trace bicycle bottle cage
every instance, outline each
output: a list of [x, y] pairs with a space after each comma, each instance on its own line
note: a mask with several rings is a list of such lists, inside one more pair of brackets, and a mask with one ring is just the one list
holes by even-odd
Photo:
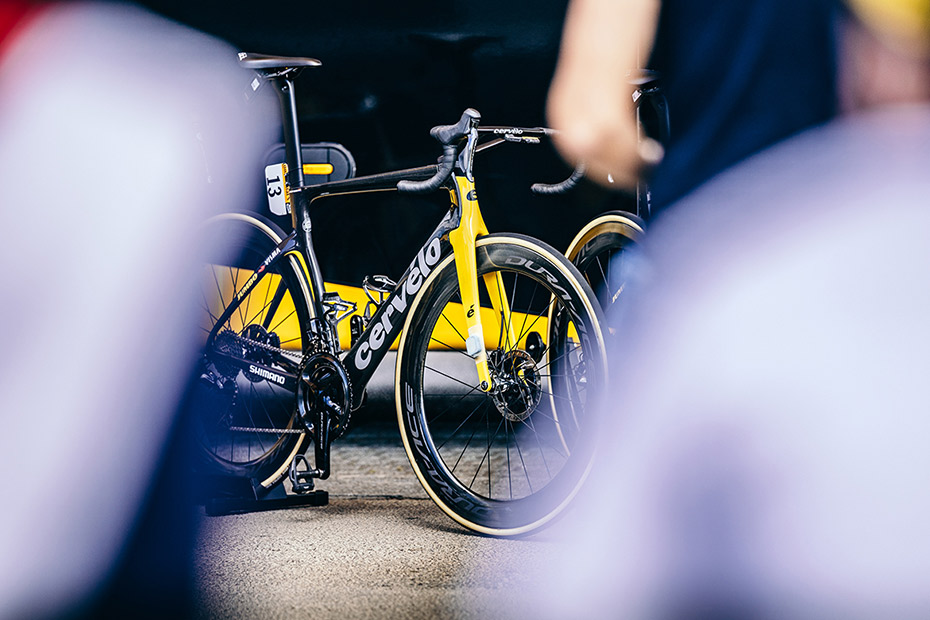
[[[390, 294], [396, 287], [396, 283], [386, 276], [381, 275], [365, 276], [362, 285], [363, 289], [369, 299], [364, 312], [364, 317], [366, 321], [374, 314], [384, 301], [386, 295]], [[379, 299], [376, 301], [372, 293], [378, 293]]]

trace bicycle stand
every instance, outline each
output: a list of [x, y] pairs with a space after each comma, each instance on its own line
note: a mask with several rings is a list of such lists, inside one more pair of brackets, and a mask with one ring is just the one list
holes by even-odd
[[269, 490], [255, 488], [249, 479], [240, 477], [211, 475], [201, 477], [200, 483], [202, 489], [209, 489], [204, 493], [203, 502], [205, 513], [209, 516], [222, 516], [305, 506], [324, 506], [328, 504], [328, 491], [316, 490], [301, 494], [288, 493], [283, 483], [278, 483]]

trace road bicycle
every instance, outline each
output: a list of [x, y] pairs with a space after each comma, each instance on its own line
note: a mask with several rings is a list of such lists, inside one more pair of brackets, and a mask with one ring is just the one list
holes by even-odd
[[[589, 286], [565, 257], [542, 242], [520, 234], [489, 234], [480, 211], [472, 167], [476, 152], [502, 142], [533, 142], [517, 128], [480, 126], [480, 114], [469, 108], [455, 125], [433, 127], [431, 134], [443, 147], [438, 164], [305, 186], [297, 118], [294, 79], [303, 68], [319, 66], [319, 60], [240, 53], [240, 64], [257, 75], [252, 87], [272, 83], [282, 111], [286, 162], [265, 172], [268, 195], [284, 201], [291, 216], [291, 230], [284, 231], [260, 214], [230, 213], [213, 217], [203, 228], [205, 239], [219, 239], [234, 249], [207, 257], [203, 269], [203, 345], [192, 408], [202, 464], [210, 471], [248, 479], [260, 494], [290, 474], [295, 493], [305, 492], [330, 475], [330, 445], [348, 429], [352, 411], [361, 406], [367, 383], [396, 340], [395, 406], [403, 444], [414, 471], [430, 498], [449, 516], [470, 530], [497, 536], [523, 535], [548, 523], [564, 510], [587, 474], [592, 458], [589, 442], [597, 430], [590, 413], [607, 374], [602, 313]], [[311, 211], [326, 208], [328, 198], [363, 192], [431, 192], [442, 189], [449, 193], [449, 208], [397, 282], [380, 275], [364, 279], [369, 302], [364, 313], [325, 286], [313, 244]], [[351, 339], [339, 338], [338, 325], [351, 316]], [[313, 466], [303, 454], [312, 448]]]

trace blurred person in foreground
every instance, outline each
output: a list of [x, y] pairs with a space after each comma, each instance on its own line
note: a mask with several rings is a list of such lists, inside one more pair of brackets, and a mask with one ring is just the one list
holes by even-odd
[[[570, 162], [585, 161], [590, 178], [604, 182], [609, 176], [618, 185], [632, 186], [644, 167], [651, 167], [650, 180], [653, 214], [723, 170], [755, 152], [804, 129], [825, 122], [835, 114], [834, 0], [572, 0], [566, 17], [559, 60], [547, 104], [550, 125], [562, 132], [555, 137], [558, 148]], [[643, 67], [658, 71], [671, 118], [671, 134], [664, 151], [653, 141], [638, 142], [631, 88], [627, 76], [634, 69]]]
[[0, 10], [0, 243], [3, 343], [0, 364], [0, 461], [4, 472], [0, 486], [0, 618], [184, 616], [193, 613], [192, 551], [196, 527], [184, 482], [189, 479], [182, 429], [176, 415], [199, 338], [193, 312], [198, 307], [197, 225], [214, 212], [241, 204], [256, 161], [274, 135], [239, 103], [250, 76], [236, 66], [235, 50], [208, 37], [124, 4], [5, 2]]
[[557, 560], [542, 568], [533, 603], [541, 618], [930, 618], [930, 449], [930, 389], [930, 113], [930, 0], [850, 0], [840, 50], [840, 81], [847, 113], [841, 118], [775, 146], [723, 174], [672, 207], [658, 220], [642, 244], [638, 277], [624, 296], [609, 404], [601, 421], [599, 459], [574, 510], [557, 527]]

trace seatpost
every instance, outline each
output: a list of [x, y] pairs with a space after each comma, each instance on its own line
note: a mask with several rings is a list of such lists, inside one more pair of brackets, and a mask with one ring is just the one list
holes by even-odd
[[285, 147], [285, 156], [288, 169], [287, 181], [290, 188], [295, 188], [303, 186], [304, 182], [297, 113], [296, 99], [293, 79], [290, 74], [275, 77], [274, 82], [281, 110]]

